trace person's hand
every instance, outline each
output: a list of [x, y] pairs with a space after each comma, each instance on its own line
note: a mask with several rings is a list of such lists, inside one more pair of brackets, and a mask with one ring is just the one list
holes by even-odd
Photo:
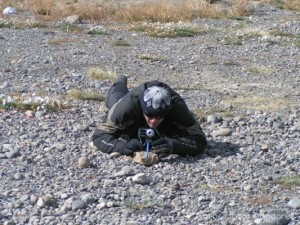
[[169, 138], [162, 138], [157, 140], [152, 143], [152, 152], [153, 152], [158, 155], [162, 158], [166, 157], [172, 153], [173, 145], [172, 140]]
[[143, 146], [142, 145], [138, 139], [133, 139], [129, 140], [126, 144], [124, 149], [123, 150], [123, 154], [126, 155], [133, 155], [133, 153], [137, 151], [142, 150]]

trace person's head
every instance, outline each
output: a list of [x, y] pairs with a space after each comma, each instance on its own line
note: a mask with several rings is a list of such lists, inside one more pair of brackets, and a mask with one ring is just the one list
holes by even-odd
[[168, 90], [163, 87], [157, 86], [153, 86], [146, 89], [139, 98], [145, 119], [149, 126], [155, 128], [159, 126], [171, 110], [172, 107], [171, 96]]

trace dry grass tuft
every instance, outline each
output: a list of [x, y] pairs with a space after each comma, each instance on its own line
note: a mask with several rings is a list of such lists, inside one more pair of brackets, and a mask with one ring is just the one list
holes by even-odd
[[[118, 1], [114, 0], [110, 1], [100, 0], [45, 0], [28, 0], [12, 4], [19, 9], [28, 10], [34, 14], [38, 20], [58, 20], [71, 15], [78, 15], [85, 20], [108, 21], [112, 21], [135, 22], [139, 21], [164, 22], [169, 22], [190, 21], [198, 17], [203, 18], [243, 17], [250, 14], [249, 0], [232, 0], [227, 5], [223, 5], [218, 1], [197, 0], [177, 1], [164, 0], [160, 1], [133, 1], [129, 3], [125, 1]], [[8, 0], [4, 0], [0, 6], [5, 6], [13, 1]]]
[[247, 68], [247, 71], [253, 74], [260, 75], [270, 75], [276, 71], [276, 69], [267, 67], [265, 66], [258, 66], [256, 67], [251, 67]]
[[66, 43], [72, 42], [72, 39], [68, 38], [57, 38], [49, 40], [49, 45], [53, 46], [57, 46], [62, 45]]
[[89, 100], [104, 101], [104, 97], [99, 94], [96, 90], [86, 90], [76, 89], [72, 89], [68, 91], [69, 96], [76, 99], [83, 100]]
[[299, 11], [300, 11], [300, 0], [266, 0], [262, 1], [273, 5], [279, 8], [292, 10]]
[[256, 96], [252, 95], [250, 96], [240, 96], [233, 98], [227, 98], [223, 99], [223, 102], [226, 103], [231, 104], [235, 107], [242, 109], [249, 109], [260, 110], [276, 112], [280, 110], [288, 109], [292, 108], [299, 107], [296, 101], [291, 99], [289, 99], [282, 97], [276, 97], [268, 96], [270, 97]]
[[296, 176], [283, 177], [275, 181], [275, 183], [287, 188], [290, 188], [296, 186], [300, 187], [300, 175], [294, 175]]
[[272, 198], [269, 197], [264, 195], [260, 195], [262, 196], [252, 196], [250, 199], [250, 197], [245, 199], [245, 203], [246, 202], [252, 205], [266, 205], [271, 203], [272, 202]]
[[146, 23], [138, 24], [140, 23], [135, 24], [132, 26], [132, 30], [133, 30], [146, 33], [148, 36], [160, 38], [166, 38], [185, 37], [189, 37], [197, 35], [205, 31], [201, 31], [200, 27], [194, 24], [185, 22], [180, 22], [176, 23], [172, 22], [168, 23], [162, 23], [158, 22], [156, 23]]
[[104, 71], [103, 69], [99, 68], [90, 68], [87, 73], [90, 78], [94, 80], [114, 80], [117, 76], [116, 72], [114, 71]]

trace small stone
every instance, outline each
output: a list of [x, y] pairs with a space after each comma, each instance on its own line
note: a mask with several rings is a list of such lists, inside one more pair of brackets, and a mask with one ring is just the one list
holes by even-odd
[[214, 124], [218, 122], [218, 117], [216, 116], [211, 115], [207, 116], [207, 122], [211, 124]]
[[46, 115], [46, 112], [44, 111], [36, 111], [35, 116], [38, 118], [40, 118]]
[[22, 180], [24, 177], [24, 175], [20, 173], [16, 173], [14, 176], [14, 179], [17, 180]]
[[138, 174], [134, 176], [133, 176], [132, 180], [136, 183], [140, 184], [144, 184], [148, 183], [148, 179], [146, 175], [144, 174], [146, 173], [140, 173]]
[[248, 191], [252, 190], [252, 186], [250, 185], [246, 185], [246, 187], [245, 185], [243, 189], [248, 192]]
[[260, 148], [262, 151], [268, 151], [269, 147], [267, 144], [262, 144]]
[[16, 8], [12, 7], [8, 6], [10, 7], [6, 7], [3, 11], [4, 16], [5, 15], [9, 15], [16, 14], [17, 10], [16, 12]]
[[5, 225], [15, 225], [17, 224], [13, 221], [6, 221], [2, 224]]
[[121, 171], [118, 172], [114, 175], [117, 177], [128, 176], [133, 174], [133, 168], [128, 166], [126, 166], [122, 168]]
[[106, 202], [100, 202], [102, 203], [97, 204], [96, 208], [98, 209], [102, 209], [106, 207]]
[[221, 129], [213, 131], [212, 134], [212, 135], [216, 137], [221, 136], [230, 136], [232, 134], [232, 130], [229, 128], [221, 128]]
[[34, 116], [34, 112], [32, 110], [28, 110], [25, 112], [25, 116], [28, 118], [33, 118]]
[[86, 193], [88, 194], [84, 194], [81, 198], [83, 202], [84, 201], [86, 204], [90, 204], [95, 202], [96, 200], [91, 193]]
[[56, 149], [60, 151], [62, 151], [66, 150], [66, 145], [64, 144], [59, 143], [52, 145], [50, 148], [51, 150]]
[[36, 204], [38, 207], [42, 208], [46, 206], [46, 204], [44, 200], [42, 199], [44, 198], [39, 198]]
[[280, 210], [274, 210], [262, 216], [263, 217], [263, 221], [262, 225], [286, 225], [290, 222], [290, 218], [288, 214], [284, 211]]
[[83, 201], [79, 199], [75, 199], [72, 203], [72, 211], [75, 211], [79, 209], [85, 209], [87, 206], [84, 201]]
[[10, 151], [5, 153], [6, 157], [9, 159], [15, 158], [22, 155], [20, 153], [18, 150], [13, 149], [11, 150]]
[[82, 19], [79, 15], [71, 15], [73, 16], [68, 16], [66, 19], [66, 23], [73, 24], [80, 23]]
[[87, 125], [83, 125], [79, 124], [76, 126], [79, 131], [88, 131], [89, 130], [89, 126]]
[[82, 157], [80, 158], [79, 158], [78, 162], [78, 166], [81, 168], [88, 168], [90, 165], [90, 161], [88, 157]]
[[66, 193], [63, 193], [60, 195], [61, 199], [66, 199], [70, 196]]
[[180, 190], [181, 187], [179, 183], [176, 183], [171, 186], [171, 190]]
[[291, 199], [288, 203], [288, 206], [292, 208], [296, 209], [300, 208], [300, 198], [295, 198]]
[[114, 202], [110, 201], [106, 203], [106, 207], [110, 208], [115, 206]]

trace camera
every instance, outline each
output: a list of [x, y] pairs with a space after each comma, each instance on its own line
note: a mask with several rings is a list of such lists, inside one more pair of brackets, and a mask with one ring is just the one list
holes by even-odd
[[154, 129], [150, 128], [139, 128], [139, 134], [138, 134], [140, 138], [151, 138], [155, 136], [155, 132]]

